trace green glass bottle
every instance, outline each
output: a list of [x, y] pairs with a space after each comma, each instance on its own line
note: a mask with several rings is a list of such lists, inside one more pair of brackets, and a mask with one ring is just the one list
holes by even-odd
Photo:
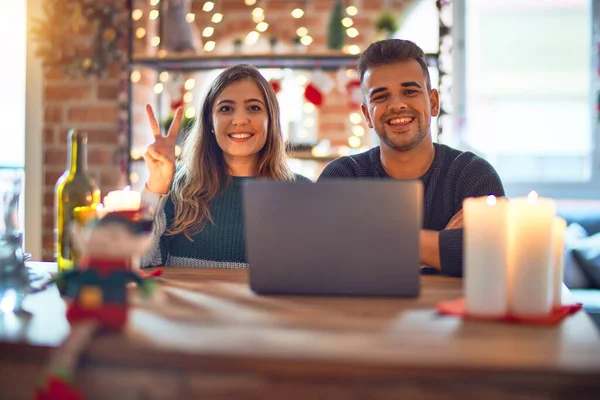
[[67, 169], [58, 180], [55, 186], [55, 235], [56, 255], [59, 271], [72, 270], [76, 256], [70, 238], [71, 225], [74, 220], [74, 209], [84, 207], [96, 207], [100, 200], [100, 190], [88, 174], [87, 165], [87, 135], [72, 129], [68, 134], [68, 160]]

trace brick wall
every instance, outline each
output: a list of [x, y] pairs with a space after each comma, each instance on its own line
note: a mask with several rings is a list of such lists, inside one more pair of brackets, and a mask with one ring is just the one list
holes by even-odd
[[[88, 156], [90, 173], [99, 185], [103, 195], [109, 191], [123, 186], [126, 180], [119, 162], [126, 142], [127, 82], [130, 74], [124, 62], [113, 64], [105, 78], [69, 78], [57, 71], [46, 71], [44, 86], [44, 186], [43, 235], [43, 258], [50, 261], [53, 257], [54, 195], [54, 184], [66, 167], [66, 139], [68, 129], [75, 128], [88, 133]], [[263, 37], [277, 36], [283, 46], [289, 46], [298, 26], [305, 26], [315, 41], [306, 49], [306, 53], [326, 51], [328, 21], [334, 0], [268, 0], [266, 4], [266, 21], [271, 25]], [[234, 38], [245, 36], [248, 31], [254, 28], [250, 13], [253, 7], [246, 6], [242, 0], [217, 0], [215, 11], [208, 13], [202, 11], [203, 1], [192, 1], [192, 11], [196, 16], [195, 23], [200, 31], [209, 24], [210, 17], [216, 10], [224, 14], [224, 20], [217, 25], [212, 39], [222, 46], [230, 46]], [[333, 145], [345, 145], [350, 134], [350, 124], [344, 95], [334, 90], [326, 99], [319, 116], [319, 139], [331, 139]], [[353, 19], [360, 35], [354, 39], [346, 38], [346, 44], [357, 44], [362, 50], [377, 37], [373, 28], [375, 18], [387, 5], [400, 13], [410, 0], [346, 0], [344, 5], [356, 5], [360, 12]], [[152, 87], [156, 77], [154, 72], [147, 71], [136, 88], [135, 125], [144, 123], [143, 105], [152, 98]], [[150, 52], [156, 49], [149, 46], [149, 40], [157, 26], [152, 21], [148, 24], [148, 1], [137, 0], [134, 7], [144, 10], [144, 17], [137, 23], [146, 26], [148, 33], [143, 39], [135, 39], [135, 52]], [[304, 7], [305, 14], [299, 21], [291, 17], [290, 12], [297, 7]], [[115, 0], [97, 0], [107, 2]]]
[[[44, 126], [43, 130], [44, 152], [44, 177], [43, 240], [43, 260], [53, 260], [54, 196], [54, 187], [58, 177], [66, 170], [67, 156], [67, 134], [69, 129], [73, 128], [88, 134], [88, 160], [89, 172], [104, 194], [116, 188], [122, 188], [126, 183], [121, 162], [126, 149], [127, 87], [128, 74], [126, 62], [112, 63], [105, 77], [97, 78], [75, 78], [65, 75], [57, 70], [45, 70], [44, 75]], [[109, 3], [114, 0], [101, 0]]]

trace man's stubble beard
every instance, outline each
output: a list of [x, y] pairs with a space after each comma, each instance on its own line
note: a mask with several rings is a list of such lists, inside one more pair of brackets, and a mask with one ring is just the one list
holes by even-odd
[[410, 143], [406, 144], [408, 145], [400, 146], [396, 145], [388, 135], [384, 126], [382, 134], [378, 135], [381, 141], [386, 144], [390, 148], [399, 152], [404, 152], [412, 150], [420, 144], [430, 131], [430, 127], [427, 127], [422, 130], [418, 128], [417, 134]]

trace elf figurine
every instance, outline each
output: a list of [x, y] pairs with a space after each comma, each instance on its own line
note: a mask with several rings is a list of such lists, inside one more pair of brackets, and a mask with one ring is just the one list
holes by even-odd
[[144, 253], [151, 244], [152, 219], [144, 217], [145, 208], [134, 211], [121, 211], [108, 213], [100, 219], [96, 218], [95, 209], [84, 209], [76, 211], [76, 218], [79, 222], [73, 226], [72, 238], [79, 255], [75, 269], [58, 275], [54, 279], [61, 293], [68, 298], [67, 318], [71, 324], [71, 331], [68, 338], [53, 354], [43, 381], [34, 394], [35, 400], [81, 400], [85, 397], [73, 384], [75, 370], [79, 359], [98, 331], [121, 331], [126, 324], [128, 315], [127, 286], [130, 282], [135, 282], [145, 295], [150, 294], [153, 286], [152, 280], [142, 278], [132, 267], [132, 263]]
[[144, 279], [132, 268], [132, 260], [142, 255], [151, 244], [152, 219], [143, 218], [143, 210], [110, 212], [100, 219], [95, 219], [85, 224], [78, 224], [73, 227], [73, 242], [79, 250], [79, 257], [74, 270], [63, 273], [55, 279], [60, 291], [68, 300], [67, 319], [72, 323], [79, 320], [93, 319], [99, 321], [101, 330], [120, 331], [127, 322], [128, 307], [127, 296], [127, 285], [131, 282], [135, 282], [145, 295], [150, 294], [153, 284], [152, 280]]

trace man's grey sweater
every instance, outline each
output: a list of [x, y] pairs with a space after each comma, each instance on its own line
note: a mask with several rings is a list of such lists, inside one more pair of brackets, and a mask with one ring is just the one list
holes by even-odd
[[[423, 229], [440, 231], [439, 246], [442, 273], [453, 276], [463, 276], [463, 229], [443, 230], [454, 215], [462, 209], [463, 199], [470, 197], [477, 197], [492, 194], [499, 197], [505, 195], [502, 183], [495, 169], [485, 160], [470, 152], [463, 152], [442, 144], [434, 143], [435, 155], [432, 165], [420, 179], [424, 184]], [[382, 166], [379, 146], [362, 153], [339, 158], [329, 163], [320, 176], [318, 180], [336, 178], [368, 178], [391, 179]], [[423, 272], [430, 273], [436, 271], [428, 268]]]

